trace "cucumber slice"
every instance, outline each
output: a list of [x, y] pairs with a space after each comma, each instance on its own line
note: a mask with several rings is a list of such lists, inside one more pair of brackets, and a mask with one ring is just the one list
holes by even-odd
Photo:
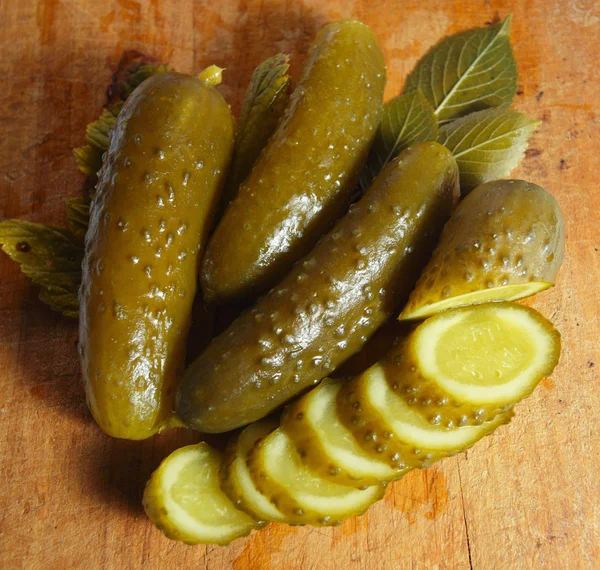
[[152, 475], [144, 492], [143, 503], [146, 513], [151, 520], [167, 537], [191, 544], [214, 544], [225, 545], [237, 538], [248, 534], [260, 526], [252, 517], [236, 508], [219, 486], [219, 471], [222, 457], [220, 452], [203, 443], [178, 449], [166, 458]]
[[409, 469], [394, 469], [384, 462], [374, 459], [360, 447], [352, 434], [339, 420], [336, 413], [336, 399], [341, 386], [341, 382], [325, 381], [287, 408], [282, 416], [281, 427], [293, 441], [304, 463], [319, 476], [334, 482], [359, 488], [399, 478]]
[[455, 425], [476, 425], [491, 419], [530, 395], [540, 380], [551, 373], [558, 362], [560, 351], [560, 334], [545, 317], [533, 309], [512, 303], [504, 302], [449, 310], [423, 322], [382, 362], [388, 381], [394, 390], [404, 394], [408, 402], [435, 423], [451, 427]]
[[221, 473], [222, 480], [221, 485], [223, 490], [229, 497], [236, 507], [248, 513], [257, 520], [285, 522], [285, 516], [277, 509], [273, 503], [258, 491], [250, 474], [247, 464], [248, 454], [258, 441], [270, 434], [277, 426], [276, 421], [262, 420], [249, 425], [235, 438], [230, 441], [225, 452]]
[[321, 526], [338, 524], [349, 517], [362, 514], [368, 507], [383, 496], [384, 485], [376, 485], [368, 487], [363, 490], [333, 483], [316, 475], [303, 463], [292, 441], [283, 430], [278, 429], [260, 441], [250, 453], [248, 465], [256, 486], [262, 494], [268, 497], [286, 517], [288, 524], [311, 524]]
[[353, 432], [357, 441], [370, 454], [396, 468], [400, 466], [426, 468], [434, 462], [465, 450], [500, 426], [509, 422], [513, 415], [512, 410], [500, 414], [493, 420], [478, 426], [469, 426], [450, 428], [439, 425], [434, 425], [423, 415], [410, 407], [403, 397], [391, 389], [386, 379], [385, 370], [380, 364], [376, 364], [363, 374], [357, 377], [340, 390], [337, 401], [338, 414], [343, 423]]
[[454, 307], [493, 301], [512, 301], [532, 295], [553, 286], [564, 256], [564, 224], [560, 207], [552, 196], [541, 187], [521, 180], [499, 180], [480, 185], [459, 204], [446, 225], [435, 251], [410, 295], [409, 300], [399, 318], [403, 320], [417, 320]]

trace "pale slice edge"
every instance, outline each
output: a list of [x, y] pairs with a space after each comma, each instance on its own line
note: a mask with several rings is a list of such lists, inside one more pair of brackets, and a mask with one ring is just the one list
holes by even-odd
[[395, 470], [385, 463], [374, 459], [359, 446], [351, 432], [340, 421], [337, 415], [336, 404], [337, 396], [341, 387], [341, 383], [327, 383], [315, 388], [310, 396], [310, 402], [305, 411], [307, 422], [312, 427], [310, 436], [318, 439], [324, 451], [332, 464], [345, 471], [350, 475], [361, 480], [369, 479], [373, 481], [389, 481], [400, 477], [406, 470]]
[[248, 454], [258, 441], [271, 433], [277, 426], [276, 421], [261, 420], [248, 425], [236, 439], [231, 442], [226, 451], [222, 472], [222, 487], [235, 506], [245, 511], [258, 520], [278, 522], [285, 522], [286, 518], [269, 499], [259, 492], [252, 478], [247, 464]]
[[277, 429], [260, 442], [260, 449], [258, 454], [254, 456], [254, 472], [250, 464], [254, 480], [261, 491], [268, 496], [289, 519], [289, 521], [298, 524], [318, 524], [323, 525], [336, 524], [349, 517], [361, 514], [372, 504], [383, 496], [384, 489], [383, 485], [374, 485], [362, 490], [334, 483], [316, 475], [303, 463], [291, 439], [283, 430]]
[[225, 545], [237, 538], [245, 536], [258, 526], [257, 522], [246, 513], [237, 509], [221, 489], [219, 473], [222, 457], [220, 452], [203, 443], [179, 448], [166, 458], [152, 475], [144, 491], [143, 504], [148, 517], [167, 537], [191, 544], [214, 544]]
[[460, 295], [458, 295], [420, 306], [409, 311], [405, 309], [401, 313], [398, 318], [400, 321], [418, 320], [422, 320], [441, 312], [452, 308], [486, 303], [490, 302], [509, 301], [514, 301], [532, 296], [553, 286], [552, 283], [540, 281], [532, 281], [525, 283], [507, 285], [474, 291]]
[[558, 362], [560, 351], [560, 335], [548, 320], [535, 310], [515, 303], [490, 303], [482, 305], [448, 311], [426, 321], [417, 328], [410, 343], [415, 363], [423, 376], [434, 388], [439, 388], [439, 396], [452, 398], [463, 405], [500, 407], [516, 404], [531, 393], [541, 379], [551, 373]]

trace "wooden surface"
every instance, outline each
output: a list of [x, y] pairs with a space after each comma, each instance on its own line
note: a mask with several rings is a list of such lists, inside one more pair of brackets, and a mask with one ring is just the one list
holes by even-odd
[[563, 209], [567, 226], [567, 254], [557, 288], [538, 297], [533, 304], [554, 320], [564, 337], [562, 363], [529, 400], [518, 407], [518, 419], [469, 451], [392, 485], [384, 499], [361, 518], [347, 521], [338, 528], [297, 528], [275, 525], [227, 547], [190, 547], [168, 541], [147, 522], [140, 505], [143, 484], [160, 459], [177, 446], [194, 440], [194, 436], [180, 430], [140, 443], [110, 440], [95, 427], [85, 406], [76, 353], [76, 323], [55, 315], [37, 300], [37, 292], [4, 255], [0, 256], [0, 562], [2, 568], [118, 568], [297, 569], [360, 568], [591, 569], [600, 567], [600, 395], [599, 380], [600, 141], [598, 68], [600, 63], [600, 5], [593, 0], [425, 1], [157, 0], [0, 0], [0, 219], [17, 217], [64, 225], [64, 198], [79, 193], [83, 179], [75, 167], [71, 149], [82, 142], [85, 124], [97, 116], [112, 69], [124, 49], [136, 48], [168, 61], [180, 71], [198, 71], [211, 62], [227, 68], [223, 91], [236, 112], [254, 64], [282, 49], [293, 54], [295, 72], [315, 31], [327, 20], [349, 17], [361, 18], [375, 30], [385, 51], [389, 70], [388, 97], [397, 93], [417, 57], [442, 36], [514, 13], [513, 38], [521, 80], [516, 107], [543, 121], [517, 174], [553, 191]]

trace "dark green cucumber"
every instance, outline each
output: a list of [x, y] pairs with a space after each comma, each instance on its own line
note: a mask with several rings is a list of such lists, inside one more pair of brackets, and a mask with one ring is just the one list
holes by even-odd
[[385, 83], [385, 65], [383, 55], [373, 32], [359, 21], [342, 21], [325, 26], [317, 36], [307, 60], [303, 76], [291, 97], [282, 120], [211, 237], [202, 265], [201, 286], [208, 301], [228, 301], [247, 298], [267, 290], [285, 276], [293, 264], [307, 253], [347, 207], [382, 115], [382, 100]]
[[91, 209], [81, 290], [80, 335], [81, 362], [88, 404], [98, 424], [110, 436], [131, 439], [146, 438], [157, 432], [172, 416], [177, 383], [183, 370], [186, 342], [197, 281], [197, 262], [207, 237], [233, 147], [234, 125], [228, 105], [214, 88], [197, 78], [175, 73], [162, 73], [149, 78], [130, 96], [117, 120]]
[[189, 427], [207, 432], [224, 432], [261, 418], [309, 386], [318, 382], [358, 350], [405, 300], [433, 249], [458, 195], [458, 173], [455, 161], [449, 152], [438, 143], [420, 143], [406, 150], [379, 175], [365, 195], [301, 263], [296, 265], [285, 279], [215, 339], [185, 373], [178, 395], [178, 409], [180, 416]]

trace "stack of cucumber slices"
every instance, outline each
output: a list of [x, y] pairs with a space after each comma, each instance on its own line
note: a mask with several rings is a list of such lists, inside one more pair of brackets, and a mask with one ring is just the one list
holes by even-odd
[[361, 513], [382, 497], [387, 484], [415, 468], [425, 468], [440, 459], [463, 451], [513, 418], [515, 404], [530, 394], [541, 379], [552, 372], [558, 361], [561, 338], [550, 322], [534, 310], [512, 302], [498, 302], [451, 308], [427, 318], [397, 342], [382, 360], [348, 381], [326, 380], [283, 410], [280, 424], [266, 419], [251, 424], [231, 441], [223, 457], [203, 443], [180, 449], [166, 459], [152, 477], [145, 491], [144, 504], [149, 517], [167, 536], [188, 542], [225, 544], [271, 521], [292, 524], [333, 525]]

